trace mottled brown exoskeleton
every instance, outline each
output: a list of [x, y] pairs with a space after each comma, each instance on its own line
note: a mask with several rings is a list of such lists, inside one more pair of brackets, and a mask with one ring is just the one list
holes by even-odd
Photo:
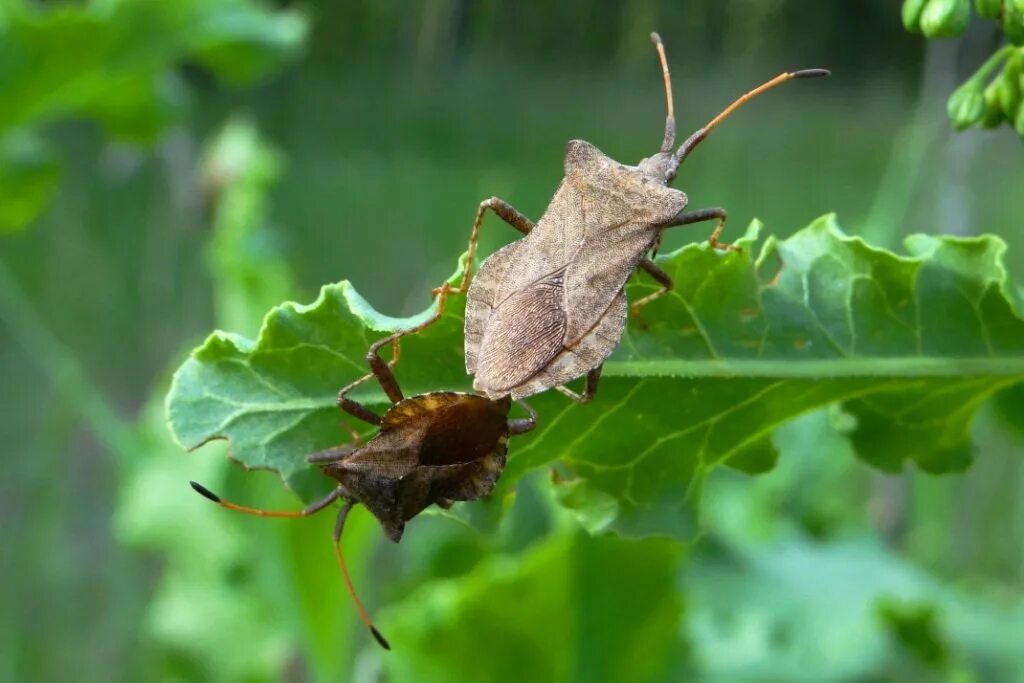
[[[444, 391], [431, 392], [405, 398], [391, 369], [397, 360], [398, 338], [421, 329], [441, 316], [441, 306], [436, 316], [417, 328], [400, 332], [375, 342], [366, 355], [372, 371], [339, 391], [338, 405], [352, 416], [379, 427], [379, 432], [364, 444], [354, 432], [352, 443], [309, 454], [306, 459], [338, 483], [329, 494], [300, 511], [278, 512], [251, 508], [226, 501], [199, 484], [190, 482], [195, 491], [226, 508], [264, 517], [307, 517], [342, 500], [332, 540], [342, 576], [361, 619], [381, 646], [390, 650], [387, 640], [379, 633], [356, 595], [339, 545], [347, 514], [356, 503], [362, 504], [377, 518], [389, 540], [400, 542], [406, 522], [434, 503], [447, 509], [453, 502], [473, 500], [490, 494], [505, 466], [508, 436], [525, 433], [536, 425], [536, 413], [523, 402], [519, 402], [529, 417], [509, 419], [512, 399], [508, 396], [493, 400], [474, 394]], [[352, 390], [370, 378], [376, 378], [392, 404], [382, 416], [347, 396]], [[396, 344], [393, 361], [384, 363], [378, 352], [388, 343]]]
[[[480, 203], [471, 232], [466, 269], [461, 286], [440, 292], [465, 291], [470, 279], [478, 234], [486, 210], [491, 210], [525, 236], [487, 257], [468, 289], [465, 319], [465, 359], [467, 372], [474, 376], [474, 388], [492, 398], [508, 395], [518, 399], [553, 387], [583, 403], [592, 398], [603, 362], [619, 343], [627, 317], [625, 282], [638, 266], [662, 285], [658, 291], [633, 303], [632, 310], [638, 317], [640, 308], [673, 288], [671, 277], [646, 256], [654, 250], [664, 229], [714, 219], [718, 221], [708, 241], [713, 248], [735, 248], [718, 242], [727, 216], [723, 208], [687, 210], [687, 194], [669, 187], [682, 161], [722, 121], [746, 101], [787, 80], [828, 75], [822, 68], [784, 73], [745, 94], [684, 141], [674, 153], [675, 125], [669, 72], [661, 39], [652, 34], [661, 61], [668, 109], [662, 148], [633, 167], [616, 162], [587, 141], [570, 140], [564, 163], [565, 175], [542, 218], [535, 224], [504, 201], [493, 197]], [[587, 377], [582, 396], [562, 385], [586, 373]]]

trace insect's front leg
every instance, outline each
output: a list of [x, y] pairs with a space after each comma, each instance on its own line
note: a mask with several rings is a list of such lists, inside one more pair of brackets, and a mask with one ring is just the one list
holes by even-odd
[[672, 290], [674, 286], [671, 276], [655, 264], [653, 260], [645, 258], [638, 263], [639, 267], [645, 271], [655, 279], [662, 287], [651, 294], [645, 296], [631, 304], [631, 313], [640, 323], [645, 329], [648, 325], [640, 313], [640, 309]]
[[[534, 228], [534, 223], [528, 218], [502, 199], [495, 197], [490, 197], [479, 204], [472, 227], [467, 250], [467, 257], [462, 279], [458, 287], [449, 291], [455, 293], [463, 293], [467, 291], [472, 274], [475, 255], [480, 230], [486, 210], [490, 209], [504, 221], [524, 235], [528, 234]], [[443, 289], [439, 287], [434, 290], [435, 295]]]
[[731, 244], [718, 242], [718, 239], [723, 231], [727, 216], [726, 210], [720, 207], [682, 211], [667, 222], [657, 227], [663, 229], [716, 219], [718, 221], [708, 241], [712, 248], [734, 251], [742, 251], [739, 247]]

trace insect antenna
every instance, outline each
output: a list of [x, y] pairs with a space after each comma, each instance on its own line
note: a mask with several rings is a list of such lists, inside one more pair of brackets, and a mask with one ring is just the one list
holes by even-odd
[[334, 548], [340, 570], [348, 592], [361, 620], [381, 647], [387, 650], [391, 649], [390, 644], [375, 626], [368, 613], [359, 599], [351, 579], [341, 548], [340, 542], [345, 522], [349, 512], [354, 505], [354, 501], [346, 501], [339, 513], [333, 534]]
[[799, 71], [783, 73], [742, 95], [704, 126], [695, 132], [681, 144], [675, 156], [680, 164], [696, 146], [720, 123], [738, 109], [742, 105], [757, 96], [787, 81], [800, 78], [808, 78], [830, 76], [831, 72], [825, 69], [808, 69]]
[[[255, 516], [281, 518], [297, 518], [306, 517], [322, 510], [341, 497], [343, 490], [339, 487], [320, 500], [299, 511], [270, 511], [239, 505], [223, 499], [202, 485], [190, 480], [191, 487], [202, 496], [227, 509]], [[347, 499], [338, 516], [333, 533], [334, 549], [346, 588], [355, 606], [360, 618], [376, 640], [384, 648], [390, 651], [390, 645], [373, 623], [355, 591], [340, 546], [340, 540], [346, 518], [354, 502]]]
[[662, 69], [664, 83], [667, 103], [667, 112], [664, 137], [660, 150], [661, 153], [665, 153], [670, 152], [674, 144], [675, 138], [675, 124], [673, 99], [670, 75], [665, 49], [660, 36], [657, 32], [651, 32], [651, 38], [657, 50]]
[[244, 506], [225, 500], [197, 482], [190, 481], [191, 487], [199, 494], [224, 508], [251, 515], [263, 517], [282, 518], [299, 518], [309, 516], [325, 508], [339, 498], [342, 492], [340, 488], [334, 490], [322, 499], [313, 503], [302, 510], [296, 511], [270, 511]]

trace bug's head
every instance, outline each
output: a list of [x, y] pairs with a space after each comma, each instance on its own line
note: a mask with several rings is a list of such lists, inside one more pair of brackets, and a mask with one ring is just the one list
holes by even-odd
[[657, 49], [662, 68], [667, 104], [667, 112], [664, 136], [660, 150], [655, 154], [640, 161], [638, 167], [645, 176], [668, 185], [674, 180], [679, 166], [689, 154], [714, 128], [743, 104], [758, 95], [776, 86], [793, 79], [829, 76], [830, 72], [825, 69], [809, 69], [792, 72], [785, 72], [741, 96], [704, 126], [693, 133], [673, 152], [675, 141], [675, 118], [670, 76], [665, 50], [660, 37], [657, 33], [652, 33], [651, 37]]
[[675, 176], [679, 163], [671, 151], [660, 151], [650, 157], [642, 159], [638, 164], [638, 168], [643, 175], [656, 182], [667, 185], [671, 183]]

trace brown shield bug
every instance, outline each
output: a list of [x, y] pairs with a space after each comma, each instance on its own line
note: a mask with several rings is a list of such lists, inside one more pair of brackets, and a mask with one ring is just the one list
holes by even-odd
[[[416, 328], [391, 335], [372, 344], [367, 355], [372, 371], [339, 391], [338, 406], [355, 417], [379, 427], [379, 432], [364, 444], [355, 433], [353, 442], [308, 455], [306, 461], [318, 465], [323, 473], [336, 481], [338, 485], [326, 496], [299, 511], [268, 511], [239, 505], [223, 499], [196, 482], [191, 482], [192, 489], [223, 507], [248, 514], [267, 517], [305, 518], [342, 500], [333, 534], [334, 549], [343, 580], [363, 623], [382, 647], [390, 649], [388, 642], [374, 626], [353, 587], [339, 543], [350, 508], [358, 503], [364, 505], [379, 521], [388, 539], [399, 542], [406, 522], [434, 503], [447, 508], [455, 501], [473, 500], [490, 494], [505, 465], [508, 437], [527, 432], [536, 425], [536, 413], [524, 403], [519, 402], [529, 417], [509, 419], [512, 400], [509, 396], [494, 400], [474, 394], [440, 391], [405, 398], [391, 369], [397, 360], [397, 343], [401, 336], [421, 329], [440, 317], [440, 309], [433, 319]], [[371, 378], [376, 378], [392, 403], [382, 416], [347, 397], [348, 393]], [[395, 357], [389, 364], [380, 358], [379, 349], [390, 342], [395, 344]]]
[[[570, 140], [564, 162], [565, 175], [541, 219], [536, 224], [505, 202], [493, 196], [480, 204], [472, 228], [464, 277], [456, 291], [467, 291], [478, 234], [487, 208], [525, 235], [488, 257], [468, 288], [465, 319], [465, 351], [467, 372], [474, 376], [474, 388], [492, 398], [508, 395], [518, 399], [553, 387], [583, 403], [595, 392], [602, 364], [619, 342], [628, 315], [624, 284], [638, 266], [662, 285], [658, 291], [633, 303], [632, 310], [638, 317], [640, 308], [673, 288], [672, 279], [646, 255], [656, 248], [663, 229], [715, 219], [717, 223], [708, 241], [713, 248], [734, 248], [717, 242], [727, 218], [724, 208], [687, 210], [687, 194], [669, 187], [686, 156], [720, 123], [748, 100], [788, 80], [829, 75], [826, 69], [813, 69], [784, 73], [745, 93], [675, 149], [675, 123], [669, 71], [660, 36], [651, 34], [661, 61], [668, 110], [661, 150], [632, 167], [615, 161], [586, 141]], [[582, 396], [562, 385], [586, 373], [587, 377]]]

